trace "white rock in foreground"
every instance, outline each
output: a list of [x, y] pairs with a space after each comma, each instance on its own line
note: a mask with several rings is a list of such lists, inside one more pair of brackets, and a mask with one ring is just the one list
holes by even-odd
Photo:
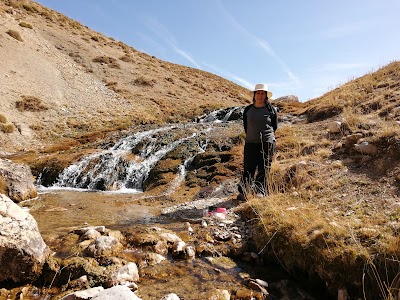
[[16, 204], [4, 194], [0, 194], [0, 273], [0, 281], [11, 280], [17, 283], [26, 281], [33, 280], [40, 275], [44, 263], [47, 256], [50, 252], [39, 231], [36, 220], [31, 215]]

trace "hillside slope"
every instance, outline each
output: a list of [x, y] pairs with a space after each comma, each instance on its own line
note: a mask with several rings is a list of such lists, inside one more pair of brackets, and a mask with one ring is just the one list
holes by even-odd
[[137, 124], [175, 122], [191, 119], [215, 108], [243, 105], [249, 102], [250, 96], [248, 90], [213, 74], [159, 60], [113, 39], [102, 35], [61, 14], [46, 8], [32, 1], [0, 1], [0, 65], [0, 76], [2, 80], [0, 87], [0, 112], [1, 116], [0, 144], [3, 151], [16, 151], [26, 149], [33, 149], [60, 138], [67, 139], [91, 132], [113, 130]]
[[[398, 275], [400, 250], [399, 244], [400, 210], [400, 62], [394, 62], [376, 71], [351, 81], [314, 100], [301, 104], [281, 103], [282, 109], [304, 117], [304, 122], [280, 127], [277, 132], [277, 157], [272, 167], [270, 180], [271, 186], [270, 195], [265, 198], [255, 198], [250, 195], [250, 212], [255, 211], [258, 217], [256, 238], [260, 249], [268, 259], [279, 262], [293, 274], [307, 274], [311, 277], [320, 279], [332, 294], [332, 299], [342, 290], [349, 294], [349, 299], [396, 299], [400, 282]], [[369, 145], [374, 152], [360, 151], [360, 145]], [[331, 124], [339, 124], [338, 130], [329, 130]]]

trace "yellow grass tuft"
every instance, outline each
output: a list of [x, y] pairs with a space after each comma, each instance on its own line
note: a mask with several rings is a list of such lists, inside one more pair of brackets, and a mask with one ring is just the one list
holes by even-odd
[[0, 123], [7, 123], [7, 119], [5, 115], [4, 117], [4, 115], [0, 113]]
[[20, 21], [19, 26], [30, 29], [33, 29], [33, 26], [30, 24], [25, 22], [21, 22]]
[[8, 30], [6, 33], [15, 39], [21, 42], [23, 42], [23, 40], [19, 32], [15, 30]]
[[41, 111], [48, 110], [48, 106], [46, 106], [40, 98], [33, 96], [22, 96], [22, 100], [16, 101], [16, 108], [20, 111], [28, 111], [37, 112]]
[[5, 133], [13, 133], [15, 130], [15, 128], [14, 124], [10, 123], [4, 123], [6, 124], [0, 123], [0, 130]]

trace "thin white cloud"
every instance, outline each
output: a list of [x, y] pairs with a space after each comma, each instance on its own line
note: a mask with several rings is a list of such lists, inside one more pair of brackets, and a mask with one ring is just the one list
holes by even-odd
[[185, 51], [181, 49], [176, 47], [177, 46], [173, 46], [174, 51], [180, 55], [193, 64], [196, 68], [201, 69], [203, 69], [202, 68], [190, 54]]
[[257, 45], [263, 50], [271, 57], [277, 62], [279, 63], [286, 73], [289, 78], [297, 85], [300, 86], [301, 84], [300, 80], [293, 73], [288, 66], [279, 56], [273, 49], [272, 47], [266, 40], [262, 39], [250, 32], [243, 26], [228, 12], [219, 0], [219, 5], [226, 18], [229, 22], [231, 24], [238, 30], [244, 34], [248, 38], [254, 41], [256, 45]]
[[190, 53], [178, 47], [177, 44], [178, 44], [173, 34], [162, 24], [154, 18], [149, 17], [145, 19], [145, 25], [162, 41], [171, 49], [179, 55], [185, 59], [197, 68], [202, 69], [201, 65], [196, 61]]
[[218, 74], [222, 77], [227, 78], [229, 78], [245, 87], [249, 89], [253, 89], [254, 85], [254, 84], [251, 83], [243, 78], [242, 78], [223, 69], [217, 66], [208, 64], [207, 63], [203, 63], [204, 65]]

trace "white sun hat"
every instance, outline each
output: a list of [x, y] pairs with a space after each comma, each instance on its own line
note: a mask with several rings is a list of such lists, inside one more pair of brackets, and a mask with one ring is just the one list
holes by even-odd
[[255, 85], [254, 92], [261, 90], [266, 92], [267, 94], [268, 99], [271, 99], [272, 95], [272, 92], [269, 91], [267, 85], [262, 83], [260, 83]]

